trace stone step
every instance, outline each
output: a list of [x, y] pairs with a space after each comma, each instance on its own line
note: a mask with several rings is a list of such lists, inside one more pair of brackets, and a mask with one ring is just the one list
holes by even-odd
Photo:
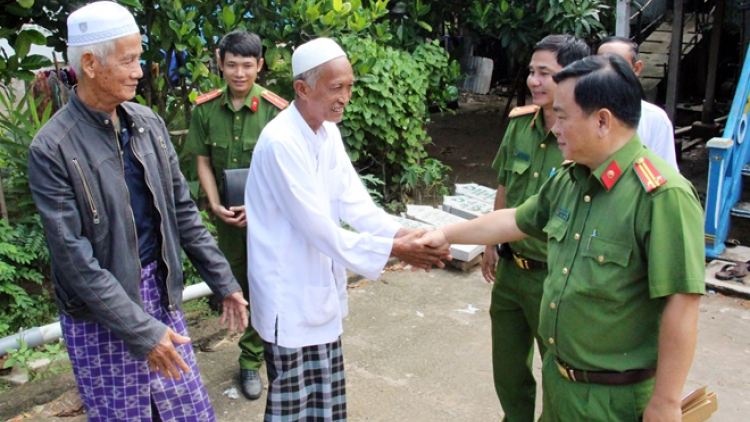
[[[449, 213], [429, 206], [423, 206], [407, 205], [406, 218], [417, 221], [411, 222], [396, 219], [403, 227], [421, 227], [414, 223], [420, 223], [432, 227], [441, 227], [465, 221], [467, 220]], [[473, 260], [484, 251], [484, 245], [460, 245], [456, 244], [451, 246], [451, 254], [454, 259], [469, 262]]]
[[491, 205], [494, 205], [496, 189], [491, 188], [479, 185], [475, 183], [471, 183], [467, 184], [455, 184], [455, 195], [462, 195], [485, 202]]
[[493, 211], [493, 206], [485, 202], [465, 196], [460, 195], [458, 196], [444, 196], [443, 201], [442, 210], [466, 219], [468, 220], [480, 217]]
[[744, 277], [741, 281], [731, 280], [719, 280], [715, 278], [716, 273], [720, 271], [724, 266], [736, 264], [735, 262], [719, 260], [713, 260], [707, 264], [706, 269], [705, 281], [707, 290], [712, 290], [719, 291], [725, 294], [736, 296], [740, 296], [746, 298], [750, 298], [750, 276]]

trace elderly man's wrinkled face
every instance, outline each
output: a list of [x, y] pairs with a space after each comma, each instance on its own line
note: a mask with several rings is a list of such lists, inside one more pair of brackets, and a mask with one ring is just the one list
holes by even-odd
[[354, 76], [353, 71], [348, 59], [345, 57], [340, 57], [326, 63], [321, 66], [321, 73], [315, 85], [315, 89], [311, 90], [307, 99], [310, 105], [310, 111], [314, 113], [313, 120], [322, 124], [323, 121], [340, 122], [343, 117], [343, 112], [351, 97], [354, 80]]
[[93, 91], [102, 102], [112, 103], [116, 105], [134, 98], [138, 81], [143, 75], [139, 60], [142, 52], [141, 39], [140, 34], [134, 34], [115, 40], [116, 48], [107, 58], [103, 65], [96, 60], [96, 65], [94, 76], [91, 82], [95, 85]]

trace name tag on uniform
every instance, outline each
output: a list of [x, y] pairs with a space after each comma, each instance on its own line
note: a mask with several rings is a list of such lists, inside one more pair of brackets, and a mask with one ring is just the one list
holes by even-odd
[[564, 221], [568, 221], [569, 217], [569, 211], [559, 206], [555, 214], [555, 216], [556, 216], [564, 220]]

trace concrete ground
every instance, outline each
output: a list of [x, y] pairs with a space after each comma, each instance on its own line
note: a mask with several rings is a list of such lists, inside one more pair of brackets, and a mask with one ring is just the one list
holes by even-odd
[[[349, 420], [353, 422], [432, 421], [500, 421], [503, 413], [493, 391], [490, 355], [490, 326], [488, 313], [491, 286], [485, 283], [477, 267], [465, 273], [449, 270], [434, 270], [430, 273], [388, 270], [376, 281], [363, 280], [350, 287], [350, 316], [346, 319], [343, 340], [346, 361]], [[685, 388], [686, 392], [703, 385], [718, 393], [720, 406], [711, 421], [745, 421], [750, 410], [750, 301], [710, 293], [702, 300], [697, 355]], [[212, 336], [213, 352], [198, 351], [199, 363], [219, 420], [227, 422], [262, 421], [265, 395], [258, 401], [250, 402], [241, 397], [233, 399], [223, 392], [238, 386], [236, 336]], [[218, 321], [213, 319], [201, 332], [217, 333]], [[85, 416], [63, 419], [42, 419], [75, 422], [85, 421]], [[533, 365], [539, 375], [540, 362], [537, 356]], [[30, 420], [41, 420], [28, 408]]]

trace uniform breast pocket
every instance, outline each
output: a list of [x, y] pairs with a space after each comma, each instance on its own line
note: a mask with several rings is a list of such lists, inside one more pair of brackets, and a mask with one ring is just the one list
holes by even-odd
[[567, 232], [568, 225], [567, 221], [557, 217], [552, 217], [544, 229], [544, 232], [547, 233], [549, 241], [554, 241], [558, 243], [562, 242]]
[[518, 174], [524, 174], [529, 168], [531, 163], [530, 160], [526, 159], [516, 156], [514, 156], [505, 166], [505, 170]]
[[622, 301], [621, 286], [624, 269], [630, 264], [633, 246], [600, 236], [592, 236], [587, 239], [585, 245], [581, 245], [583, 249], [581, 253], [580, 271], [584, 272], [582, 279], [586, 281], [576, 287], [581, 294], [595, 300], [617, 303]]

